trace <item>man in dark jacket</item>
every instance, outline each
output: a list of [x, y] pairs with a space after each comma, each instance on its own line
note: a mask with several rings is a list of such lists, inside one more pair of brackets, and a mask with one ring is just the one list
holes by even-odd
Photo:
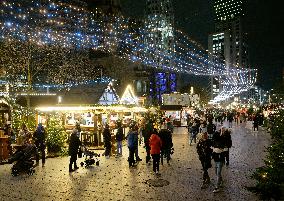
[[226, 164], [228, 167], [229, 163], [229, 147], [230, 149], [232, 145], [231, 132], [231, 131], [227, 129], [225, 129], [222, 134], [221, 136], [224, 140], [224, 151]]
[[144, 138], [144, 142], [147, 155], [146, 156], [146, 163], [148, 163], [149, 162], [151, 158], [150, 151], [149, 138], [150, 140], [151, 135], [153, 132], [153, 124], [151, 120], [149, 120], [147, 124], [145, 126], [142, 131], [142, 134]]
[[105, 154], [106, 158], [109, 158], [111, 153], [111, 135], [110, 131], [109, 126], [110, 125], [106, 124], [103, 132], [104, 144], [105, 150]]
[[124, 135], [123, 133], [123, 129], [121, 125], [121, 123], [119, 120], [117, 123], [117, 131], [116, 135], [117, 147], [117, 156], [122, 156], [122, 143]]
[[160, 138], [162, 142], [161, 153], [161, 163], [163, 166], [163, 157], [165, 156], [167, 160], [168, 165], [169, 164], [169, 160], [171, 159], [170, 155], [171, 151], [171, 149], [173, 146], [172, 139], [172, 135], [171, 131], [165, 128], [164, 128], [160, 130], [158, 135]]
[[212, 123], [214, 122], [210, 120], [208, 124], [207, 125], [207, 130], [208, 138], [211, 142], [213, 138], [213, 136], [214, 132], [215, 134], [216, 129], [216, 125]]
[[39, 123], [37, 128], [33, 135], [33, 139], [35, 143], [36, 149], [37, 147], [36, 156], [36, 165], [40, 164], [39, 163], [39, 152], [41, 152], [42, 164], [43, 167], [45, 163], [45, 150], [46, 146], [45, 143], [46, 137], [46, 133], [44, 128], [42, 124], [40, 123]]
[[[75, 129], [74, 129], [70, 137], [69, 148], [69, 156], [71, 156], [70, 159], [69, 168], [69, 172], [71, 172], [79, 168], [76, 163], [78, 151], [81, 144], [80, 140], [78, 136], [78, 131]], [[72, 169], [72, 166], [74, 162], [74, 169]]]

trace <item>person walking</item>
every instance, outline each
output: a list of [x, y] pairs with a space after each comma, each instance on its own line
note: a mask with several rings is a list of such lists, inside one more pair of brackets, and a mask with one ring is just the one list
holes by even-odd
[[171, 158], [170, 156], [171, 152], [171, 148], [173, 147], [172, 139], [172, 135], [171, 131], [167, 129], [164, 127], [163, 126], [159, 132], [158, 136], [159, 136], [162, 142], [161, 153], [161, 163], [163, 166], [163, 158], [165, 155], [167, 162], [168, 165]]
[[109, 126], [110, 125], [106, 124], [104, 129], [103, 132], [104, 143], [105, 151], [105, 156], [107, 159], [110, 158], [111, 152], [111, 135], [110, 131]]
[[229, 164], [229, 150], [232, 146], [231, 131], [227, 129], [224, 129], [221, 134], [221, 137], [224, 138], [224, 151], [226, 166], [230, 165]]
[[153, 124], [151, 120], [148, 120], [147, 124], [146, 124], [142, 130], [142, 134], [144, 138], [144, 142], [146, 151], [146, 163], [149, 164], [151, 157], [150, 153], [150, 149], [149, 140], [153, 131]]
[[127, 142], [129, 150], [129, 158], [128, 156], [129, 167], [134, 167], [135, 164], [134, 155], [138, 145], [138, 134], [136, 129], [136, 125], [134, 124], [130, 124], [130, 130], [127, 136]]
[[124, 135], [123, 134], [123, 129], [120, 121], [118, 121], [117, 124], [117, 131], [116, 135], [117, 147], [117, 156], [122, 156], [122, 143]]
[[224, 132], [223, 129], [226, 129], [223, 127], [222, 126], [221, 131], [217, 132], [214, 133], [213, 140], [213, 150], [212, 157], [215, 163], [215, 173], [217, 178], [215, 188], [213, 192], [214, 193], [215, 193], [219, 192], [223, 182], [222, 175], [222, 168], [224, 164], [225, 158], [224, 148], [225, 148], [224, 138], [221, 137], [221, 133]]
[[255, 114], [253, 118], [253, 131], [257, 130], [258, 132], [259, 120], [259, 115], [257, 114]]
[[208, 173], [208, 169], [212, 167], [211, 160], [212, 151], [211, 146], [211, 142], [208, 138], [208, 137], [207, 133], [200, 133], [198, 137], [198, 142], [196, 147], [200, 162], [201, 162], [203, 173], [203, 182], [201, 187], [202, 189], [207, 187], [210, 182], [210, 178]]
[[46, 142], [45, 144], [46, 138], [46, 132], [42, 124], [40, 123], [39, 123], [37, 128], [33, 135], [33, 139], [35, 143], [36, 149], [37, 147], [36, 158], [36, 165], [40, 164], [39, 163], [39, 152], [41, 153], [42, 165], [43, 167], [45, 164], [45, 154]]
[[[72, 133], [70, 137], [69, 147], [69, 151], [68, 152], [70, 157], [69, 168], [69, 172], [72, 172], [78, 169], [79, 169], [76, 162], [77, 160], [77, 156], [81, 142], [78, 136], [78, 131], [77, 129], [73, 129]], [[72, 169], [72, 165], [74, 164], [74, 169]]]
[[195, 122], [194, 122], [190, 129], [190, 140], [189, 144], [191, 145], [193, 140], [194, 142], [195, 144], [196, 142], [196, 137], [198, 133], [199, 129], [199, 127], [197, 123]]
[[134, 146], [136, 147], [135, 151], [134, 155], [135, 153], [135, 158], [136, 160], [134, 161], [138, 162], [143, 160], [139, 157], [139, 149], [138, 151], [139, 145], [138, 147], [139, 141], [139, 134], [138, 132], [139, 128], [136, 122], [134, 121], [133, 120], [131, 124], [135, 125], [134, 126], [135, 131], [135, 135], [138, 135], [134, 137], [138, 138], [137, 139], [137, 144]]
[[151, 149], [150, 152], [152, 156], [153, 162], [153, 170], [156, 175], [160, 175], [159, 170], [160, 154], [161, 152], [162, 142], [156, 130], [155, 129], [149, 140], [149, 144]]
[[214, 122], [211, 120], [210, 120], [207, 125], [207, 130], [208, 138], [211, 142], [213, 138], [213, 134], [215, 133], [216, 129], [216, 125], [212, 123]]
[[229, 113], [228, 114], [227, 119], [229, 123], [229, 128], [232, 128], [234, 118], [234, 114], [231, 112]]

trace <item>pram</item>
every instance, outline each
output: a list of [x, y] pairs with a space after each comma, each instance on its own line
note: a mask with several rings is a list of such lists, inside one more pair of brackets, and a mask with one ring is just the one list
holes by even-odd
[[33, 145], [27, 144], [23, 146], [22, 149], [16, 151], [8, 160], [8, 161], [10, 164], [14, 163], [11, 169], [11, 172], [12, 176], [18, 176], [21, 172], [25, 172], [29, 175], [33, 175], [33, 174], [35, 171], [33, 166], [34, 162], [32, 160], [32, 156], [35, 155], [36, 151], [36, 147]]
[[82, 168], [85, 164], [85, 167], [88, 167], [92, 165], [96, 164], [96, 166], [99, 166], [100, 159], [99, 161], [98, 157], [100, 157], [100, 154], [98, 154], [92, 151], [88, 150], [88, 148], [84, 145], [81, 146], [81, 147], [83, 154], [85, 157], [85, 161], [80, 163], [80, 164]]

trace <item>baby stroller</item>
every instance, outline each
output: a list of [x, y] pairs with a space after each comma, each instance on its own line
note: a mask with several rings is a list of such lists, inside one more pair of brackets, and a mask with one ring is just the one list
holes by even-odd
[[32, 161], [32, 157], [36, 152], [36, 148], [34, 145], [26, 144], [28, 145], [24, 145], [23, 148], [15, 152], [8, 161], [10, 164], [14, 163], [11, 169], [11, 172], [12, 176], [18, 176], [21, 172], [25, 172], [29, 175], [33, 175], [33, 174], [35, 171], [33, 166], [34, 162]]
[[85, 161], [80, 163], [80, 164], [82, 168], [85, 164], [85, 167], [88, 167], [92, 165], [96, 164], [96, 166], [99, 166], [99, 161], [101, 161], [97, 158], [100, 157], [100, 154], [98, 154], [92, 151], [88, 150], [88, 148], [84, 145], [83, 144], [81, 148], [83, 153], [83, 154], [85, 157]]

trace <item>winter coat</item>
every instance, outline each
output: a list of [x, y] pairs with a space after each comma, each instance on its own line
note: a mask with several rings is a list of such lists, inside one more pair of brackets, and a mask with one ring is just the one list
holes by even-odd
[[173, 145], [172, 140], [172, 136], [171, 132], [167, 129], [161, 129], [158, 135], [160, 138], [162, 142], [162, 149], [168, 149], [172, 148]]
[[215, 149], [216, 148], [224, 149], [226, 144], [225, 143], [225, 138], [220, 135], [220, 132], [215, 132], [213, 136], [213, 137], [212, 141], [213, 140], [212, 145]]
[[75, 155], [79, 154], [78, 153], [79, 146], [81, 145], [81, 142], [79, 138], [76, 133], [72, 133], [70, 137], [69, 148], [69, 152], [68, 152], [70, 156]]
[[224, 147], [227, 148], [231, 148], [232, 144], [232, 141], [230, 131], [225, 131], [223, 135], [221, 136], [223, 139], [224, 143]]
[[130, 131], [127, 136], [127, 141], [129, 149], [136, 149], [138, 146], [138, 132], [136, 131]]
[[35, 142], [35, 144], [37, 147], [43, 145], [45, 142], [46, 138], [46, 134], [45, 130], [43, 126], [38, 126], [36, 130], [33, 135], [33, 138]]
[[199, 142], [198, 142], [196, 147], [199, 158], [199, 160], [200, 160], [203, 165], [204, 163], [204, 168], [206, 168], [207, 169], [212, 167], [211, 162], [212, 149], [211, 148], [211, 141], [207, 139], [208, 140], [199, 140]]
[[103, 131], [103, 135], [105, 147], [108, 146], [112, 145], [111, 144], [111, 134], [109, 128], [105, 128]]
[[199, 130], [199, 129], [198, 125], [192, 125], [194, 126], [190, 127], [190, 133], [194, 136], [196, 136], [198, 134]]
[[119, 127], [116, 134], [116, 141], [122, 141], [124, 136], [123, 133], [123, 128], [121, 127]]
[[161, 149], [162, 145], [162, 142], [160, 138], [157, 134], [152, 134], [149, 140], [149, 144], [151, 149], [150, 150], [150, 154], [160, 154]]
[[253, 124], [256, 128], [259, 124], [259, 116], [257, 114], [253, 119]]
[[208, 134], [212, 134], [216, 131], [216, 127], [215, 124], [211, 123], [210, 122], [207, 126], [207, 130]]
[[222, 136], [221, 136], [219, 132], [215, 132], [213, 136], [213, 145], [212, 143], [213, 149], [212, 158], [213, 158], [215, 162], [224, 162], [225, 160], [225, 154], [224, 149], [226, 145], [225, 140], [226, 139]]
[[149, 144], [149, 140], [151, 136], [151, 134], [153, 131], [153, 127], [151, 123], [147, 123], [149, 124], [146, 124], [144, 129], [142, 129], [142, 135], [144, 138], [144, 142], [146, 146]]

